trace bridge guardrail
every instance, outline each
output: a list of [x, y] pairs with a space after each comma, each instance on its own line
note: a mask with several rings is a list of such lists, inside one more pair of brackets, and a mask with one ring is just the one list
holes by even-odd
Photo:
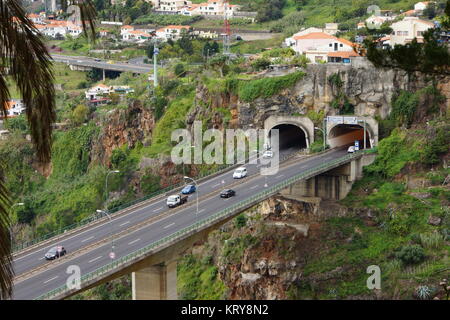
[[[270, 195], [278, 192], [296, 181], [304, 179], [330, 168], [367, 153], [372, 153], [374, 152], [370, 149], [347, 155], [341, 158], [328, 161], [314, 168], [309, 169], [259, 193], [230, 207], [224, 209], [215, 214], [197, 222], [189, 226], [159, 240], [143, 248], [137, 250], [127, 255], [101, 267], [81, 277], [81, 283], [91, 280], [116, 268], [138, 257], [146, 254], [152, 250], [169, 242], [201, 227], [234, 213], [237, 210], [241, 210], [266, 198]], [[70, 290], [67, 285], [63, 285], [36, 298], [35, 300], [48, 299], [54, 298]]]

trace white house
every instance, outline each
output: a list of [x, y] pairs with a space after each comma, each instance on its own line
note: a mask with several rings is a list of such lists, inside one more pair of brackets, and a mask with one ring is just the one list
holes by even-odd
[[425, 2], [419, 2], [414, 5], [414, 10], [418, 11], [422, 11], [426, 9], [431, 3], [436, 3], [432, 1], [427, 1]]
[[[191, 11], [191, 15], [217, 16], [224, 16], [226, 11], [228, 18], [234, 16], [234, 13], [239, 10], [240, 6], [231, 4], [224, 0], [208, 0], [208, 2], [201, 3], [193, 6], [193, 8]], [[225, 9], [226, 6], [226, 10]]]
[[[13, 99], [8, 101], [5, 103], [6, 116], [9, 117], [13, 117], [18, 116], [24, 113], [26, 109], [24, 105], [22, 100], [17, 99]], [[3, 113], [2, 116], [3, 118]]]
[[387, 16], [377, 15], [373, 15], [371, 16], [365, 20], [365, 22], [368, 27], [372, 26], [372, 28], [375, 27], [379, 27], [384, 23], [388, 21], [392, 21], [394, 18], [395, 17]]
[[67, 34], [71, 35], [73, 37], [78, 37], [83, 31], [82, 27], [75, 24], [71, 22], [68, 22], [67, 25]]
[[42, 29], [42, 33], [46, 36], [54, 38], [58, 36], [59, 35], [65, 37], [68, 32], [67, 28], [65, 25], [50, 23], [51, 24], [46, 24], [44, 29]]
[[418, 42], [423, 42], [423, 33], [432, 28], [434, 28], [434, 23], [420, 19], [417, 17], [405, 17], [404, 19], [391, 25], [393, 31], [390, 38], [390, 45], [393, 46], [397, 44], [403, 45], [411, 42], [416, 37]]
[[91, 88], [85, 92], [86, 99], [89, 100], [97, 100], [104, 97], [108, 95], [112, 92], [113, 88], [109, 86], [103, 84], [99, 84]]
[[306, 29], [303, 29], [293, 35], [285, 40], [286, 45], [290, 47], [295, 46], [296, 41], [294, 39], [295, 37], [302, 36], [313, 33], [325, 33], [330, 35], [334, 35], [335, 34], [339, 31], [338, 28], [338, 24], [332, 23], [327, 23], [324, 28], [310, 27]]
[[190, 26], [170, 25], [156, 30], [156, 37], [165, 41], [169, 39], [176, 40], [180, 38], [183, 32], [190, 32], [191, 28]]
[[293, 37], [295, 43], [291, 48], [299, 54], [305, 55], [312, 63], [327, 62], [350, 62], [349, 60], [353, 57], [358, 55], [354, 51], [355, 44], [345, 39], [340, 38], [321, 32], [314, 32], [303, 35], [298, 35]]
[[44, 22], [42, 16], [38, 14], [32, 13], [28, 14], [27, 16], [33, 23], [38, 24], [43, 24]]
[[192, 2], [191, 1], [181, 0], [152, 0], [153, 6], [154, 7], [156, 11], [170, 12], [177, 13], [181, 13], [182, 10], [188, 6], [192, 4]]
[[129, 25], [125, 25], [120, 28], [120, 34], [122, 38], [123, 39], [124, 39], [124, 35], [125, 35], [134, 30], [135, 30], [134, 27], [133, 27]]

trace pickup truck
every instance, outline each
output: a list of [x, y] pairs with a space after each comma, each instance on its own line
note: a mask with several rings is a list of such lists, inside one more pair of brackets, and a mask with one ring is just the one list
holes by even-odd
[[168, 207], [171, 208], [173, 208], [183, 204], [187, 202], [188, 198], [188, 196], [184, 195], [173, 195], [168, 197], [166, 202]]

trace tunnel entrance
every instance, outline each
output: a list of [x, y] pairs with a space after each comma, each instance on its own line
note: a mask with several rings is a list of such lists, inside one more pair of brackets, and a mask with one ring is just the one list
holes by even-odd
[[[364, 148], [364, 128], [359, 125], [343, 124], [339, 124], [332, 128], [329, 133], [328, 138], [328, 143], [331, 148], [354, 145], [355, 141], [359, 141], [359, 148], [362, 149]], [[370, 131], [366, 129], [366, 147], [367, 149], [371, 148], [371, 137]]]
[[277, 129], [279, 130], [279, 146], [280, 150], [284, 150], [289, 149], [299, 150], [304, 149], [308, 147], [307, 137], [305, 131], [299, 127], [295, 125], [289, 124], [281, 124], [272, 128], [269, 133], [269, 139], [271, 136], [272, 130]]

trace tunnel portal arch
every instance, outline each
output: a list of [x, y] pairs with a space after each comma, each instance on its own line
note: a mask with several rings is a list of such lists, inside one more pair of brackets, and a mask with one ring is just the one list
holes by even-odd
[[264, 122], [264, 127], [267, 132], [267, 138], [270, 138], [271, 131], [274, 129], [278, 129], [280, 134], [280, 148], [287, 147], [292, 147], [301, 149], [305, 148], [309, 148], [314, 141], [314, 124], [308, 117], [288, 116], [271, 116]]
[[327, 123], [327, 142], [331, 149], [332, 148], [344, 146], [353, 145], [357, 139], [360, 143], [360, 148], [363, 149], [364, 147], [364, 122], [365, 120], [366, 138], [366, 148], [372, 148], [378, 145], [378, 124], [373, 118], [369, 117], [358, 117], [358, 124], [340, 123]]

